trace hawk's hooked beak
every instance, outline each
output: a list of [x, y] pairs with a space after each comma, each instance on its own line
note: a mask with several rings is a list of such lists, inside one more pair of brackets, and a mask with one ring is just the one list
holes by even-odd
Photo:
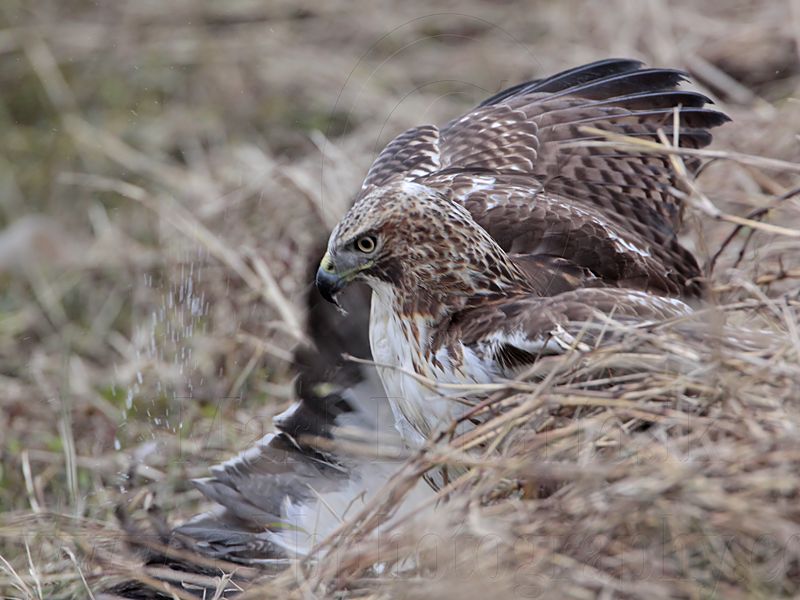
[[325, 300], [338, 306], [335, 296], [348, 282], [346, 277], [342, 276], [336, 272], [334, 263], [327, 251], [321, 262], [316, 274], [316, 285], [320, 293]]

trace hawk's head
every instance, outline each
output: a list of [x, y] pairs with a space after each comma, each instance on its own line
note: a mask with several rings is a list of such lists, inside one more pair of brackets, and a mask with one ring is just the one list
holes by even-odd
[[448, 199], [442, 192], [421, 184], [405, 181], [398, 181], [374, 190], [358, 200], [344, 216], [331, 234], [327, 251], [317, 272], [316, 283], [323, 297], [335, 303], [335, 294], [353, 281], [364, 281], [380, 294], [388, 290], [410, 311], [424, 311], [452, 296], [467, 297], [482, 293], [498, 292], [520, 279], [521, 275], [505, 253], [464, 207]]

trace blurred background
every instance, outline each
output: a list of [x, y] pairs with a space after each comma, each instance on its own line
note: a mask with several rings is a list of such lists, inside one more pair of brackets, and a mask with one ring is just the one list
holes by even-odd
[[[259, 438], [293, 397], [291, 351], [304, 335], [305, 295], [326, 234], [349, 203], [372, 159], [386, 142], [410, 125], [446, 122], [503, 87], [607, 56], [634, 57], [656, 66], [680, 67], [734, 120], [716, 132], [714, 148], [800, 163], [800, 2], [789, 0], [608, 0], [602, 3], [565, 0], [400, 3], [378, 2], [119, 0], [112, 2], [3, 0], [0, 6], [0, 469], [0, 553], [12, 567], [0, 569], [0, 592], [20, 586], [13, 573], [34, 564], [45, 581], [75, 584], [74, 557], [91, 553], [91, 535], [112, 527], [115, 501], [131, 477], [149, 483], [174, 521], [197, 512], [199, 496], [186, 482]], [[744, 214], [797, 185], [796, 175], [718, 163], [708, 168], [700, 183], [715, 204], [734, 214]], [[734, 253], [717, 267], [721, 282], [765, 265], [788, 247], [754, 240], [736, 270]], [[731, 228], [701, 221], [695, 246], [707, 260]], [[57, 514], [44, 538], [31, 527]], [[771, 221], [793, 226], [776, 211]]]

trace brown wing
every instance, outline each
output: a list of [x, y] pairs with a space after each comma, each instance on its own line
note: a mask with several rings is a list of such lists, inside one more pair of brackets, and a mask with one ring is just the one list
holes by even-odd
[[544, 298], [526, 297], [496, 300], [465, 311], [452, 320], [447, 336], [439, 342], [444, 345], [450, 340], [458, 340], [489, 360], [494, 361], [507, 376], [518, 367], [534, 363], [539, 356], [561, 353], [570, 348], [589, 349], [619, 333], [619, 328], [608, 323], [637, 324], [660, 321], [689, 314], [691, 309], [681, 301], [654, 295], [646, 292], [613, 288], [581, 288]]
[[366, 179], [370, 187], [392, 178], [407, 177], [446, 192], [466, 206], [477, 220], [507, 251], [525, 255], [545, 253], [568, 259], [590, 270], [611, 285], [628, 285], [673, 294], [698, 295], [700, 270], [693, 256], [676, 242], [676, 234], [681, 222], [681, 203], [671, 192], [676, 182], [666, 157], [575, 145], [597, 137], [582, 131], [583, 126], [655, 140], [660, 128], [671, 138], [674, 111], [677, 107], [680, 117], [679, 137], [681, 146], [702, 147], [711, 141], [709, 129], [728, 120], [727, 116], [704, 107], [710, 101], [702, 94], [674, 89], [686, 76], [672, 69], [645, 69], [638, 60], [608, 59], [505, 90], [439, 130], [428, 126], [404, 132], [381, 154]]
[[[704, 108], [709, 99], [698, 93], [674, 89], [687, 78], [684, 73], [670, 69], [645, 69], [638, 61], [612, 59], [580, 67], [500, 94], [486, 101], [474, 111], [452, 122], [441, 130], [442, 168], [457, 167], [462, 170], [479, 169], [532, 174], [551, 193], [568, 192], [570, 198], [581, 198], [601, 205], [607, 211], [674, 227], [679, 223], [679, 202], [662, 187], [673, 179], [667, 158], [636, 152], [621, 152], [604, 148], [579, 147], [574, 143], [598, 138], [580, 129], [587, 126], [632, 136], [656, 139], [659, 127], [672, 136], [674, 109], [679, 108], [681, 146], [702, 147], [711, 142], [709, 129], [729, 120], [722, 113]], [[524, 168], [525, 161], [531, 161], [531, 168]], [[629, 202], [633, 197], [642, 202]]]
[[441, 163], [439, 141], [439, 129], [432, 125], [424, 125], [407, 130], [399, 135], [383, 149], [371, 166], [363, 183], [360, 194], [364, 195], [373, 189], [398, 178], [405, 178], [414, 179], [437, 171]]
[[446, 190], [466, 207], [475, 219], [510, 256], [547, 256], [565, 258], [579, 266], [587, 269], [607, 285], [629, 287], [674, 295], [696, 295], [700, 292], [699, 271], [693, 255], [681, 246], [673, 232], [650, 229], [638, 220], [629, 221], [592, 203], [546, 192], [531, 186], [526, 178], [514, 175], [498, 174], [491, 176], [466, 173], [436, 174], [429, 179], [440, 189]]

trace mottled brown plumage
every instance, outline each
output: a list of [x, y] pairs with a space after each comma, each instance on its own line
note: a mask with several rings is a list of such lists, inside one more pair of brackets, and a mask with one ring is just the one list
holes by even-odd
[[677, 183], [667, 157], [638, 151], [626, 151], [581, 144], [599, 137], [582, 126], [656, 141], [660, 130], [686, 147], [703, 147], [711, 141], [710, 129], [727, 121], [727, 116], [705, 107], [710, 100], [698, 93], [676, 89], [686, 75], [671, 69], [646, 69], [637, 61], [612, 58], [503, 91], [444, 127], [420, 126], [401, 134], [381, 152], [367, 175], [358, 198], [333, 233], [318, 278], [320, 289], [331, 297], [351, 280], [365, 280], [373, 289], [371, 344], [388, 394], [393, 401], [399, 428], [409, 437], [426, 437], [435, 419], [453, 415], [428, 401], [429, 395], [397, 372], [410, 371], [439, 383], [486, 382], [511, 375], [543, 352], [561, 352], [579, 342], [574, 333], [587, 322], [609, 317], [642, 322], [688, 313], [687, 302], [702, 295], [702, 273], [695, 258], [676, 238], [683, 219], [683, 204], [674, 192]]

